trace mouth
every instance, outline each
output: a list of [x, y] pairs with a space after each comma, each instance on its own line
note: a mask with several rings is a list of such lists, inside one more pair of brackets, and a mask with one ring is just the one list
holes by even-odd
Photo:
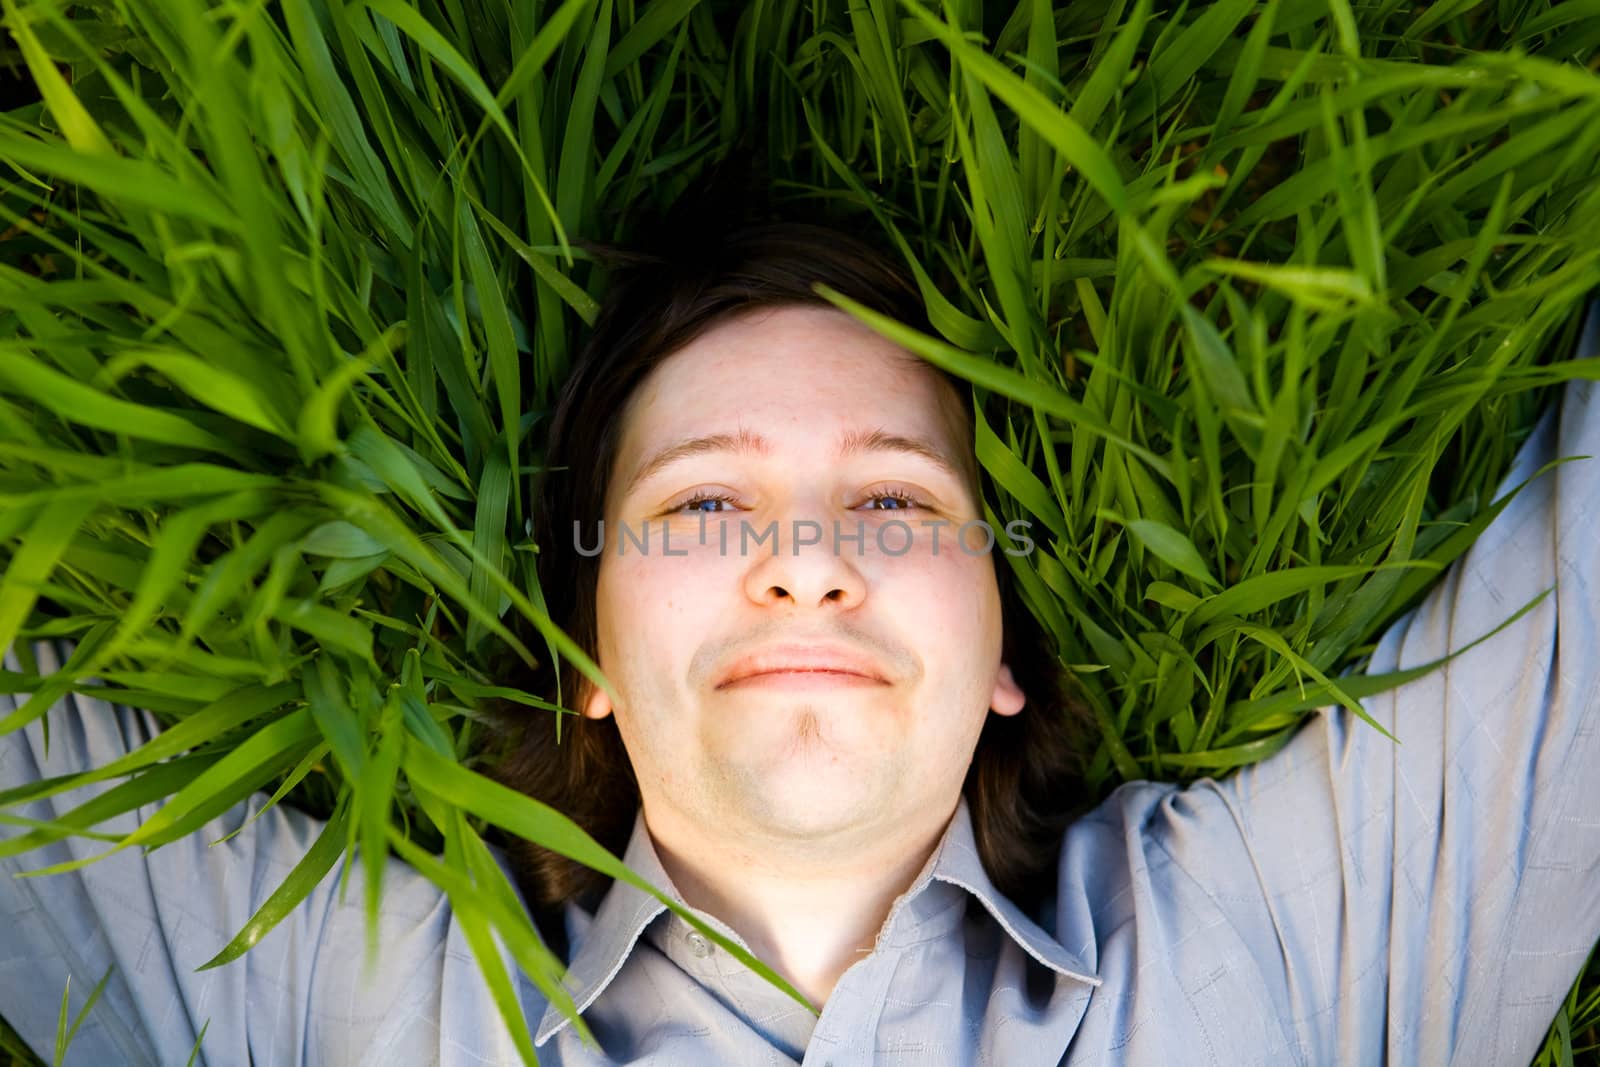
[[728, 664], [715, 688], [720, 689], [781, 687], [806, 689], [890, 685], [890, 676], [867, 654], [839, 641], [790, 641], [752, 649]]
[[729, 681], [717, 687], [721, 691], [778, 688], [796, 690], [877, 687], [887, 684], [880, 679], [848, 672], [824, 669], [797, 668], [767, 671], [743, 676]]

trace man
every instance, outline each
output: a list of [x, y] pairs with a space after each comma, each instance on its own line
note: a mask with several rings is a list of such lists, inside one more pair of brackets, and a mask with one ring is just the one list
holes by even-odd
[[[529, 719], [502, 776], [556, 799], [605, 841], [626, 830], [625, 861], [766, 962], [821, 1009], [815, 1017], [647, 896], [624, 884], [592, 885], [545, 854], [521, 857], [535, 907], [575, 894], [562, 916], [574, 998], [601, 1047], [592, 1048], [523, 981], [518, 988], [545, 1063], [1497, 1063], [1525, 1064], [1600, 928], [1600, 696], [1596, 582], [1600, 464], [1573, 461], [1529, 484], [1421, 607], [1386, 633], [1371, 669], [1414, 667], [1466, 647], [1553, 585], [1535, 609], [1437, 671], [1366, 704], [1400, 746], [1339, 708], [1320, 713], [1277, 755], [1221, 782], [1127, 784], [1032, 857], [1020, 844], [1065, 821], [1076, 789], [1038, 776], [1071, 764], [1017, 743], [1022, 726], [1060, 737], [1064, 720], [1041, 663], [1022, 661], [1003, 559], [979, 546], [982, 503], [962, 390], [812, 294], [819, 281], [882, 309], [904, 303], [904, 284], [843, 236], [782, 226], [735, 228], [710, 250], [625, 271], [552, 427], [551, 468], [540, 538], [552, 613], [596, 653], [618, 699], [567, 678], [586, 722], [552, 751], [545, 719]], [[310, 844], [315, 821], [277, 808], [221, 846], [210, 829], [143, 857], [127, 853], [54, 880], [2, 880], [0, 982], [6, 1016], [38, 1043], [51, 1034], [62, 981], [91, 984], [115, 962], [107, 994], [75, 1041], [94, 1062], [169, 1062], [184, 1056], [208, 1019], [204, 1051], [213, 1062], [511, 1062], [514, 1051], [441, 894], [396, 860], [387, 874], [380, 973], [362, 984], [360, 867], [342, 905], [330, 880], [237, 964], [194, 975]], [[35, 726], [0, 740], [0, 787], [109, 760], [150, 734], [149, 718], [75, 697], [56, 719], [47, 761]], [[1574, 385], [1521, 453], [1510, 485], [1554, 458], [1600, 451], [1600, 411], [1589, 387]], [[29, 867], [98, 851], [75, 843], [30, 854]], [[780, 551], [737, 541], [777, 524]], [[256, 800], [215, 827], [227, 833], [260, 806]], [[591, 557], [601, 518], [609, 544]]]

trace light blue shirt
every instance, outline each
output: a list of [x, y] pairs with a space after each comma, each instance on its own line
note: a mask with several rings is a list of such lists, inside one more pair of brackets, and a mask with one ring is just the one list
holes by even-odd
[[[1218, 782], [1125, 784], [1064, 835], [1055, 900], [1028, 916], [995, 891], [978, 861], [964, 804], [916, 881], [896, 902], [873, 950], [846, 971], [816, 1019], [640, 891], [616, 884], [592, 914], [569, 906], [570, 987], [602, 1049], [591, 1049], [519, 973], [518, 992], [544, 1064], [1036, 1064], [1528, 1064], [1600, 929], [1600, 458], [1566, 463], [1528, 485], [1420, 606], [1385, 632], [1368, 669], [1380, 673], [1428, 663], [1488, 633], [1547, 588], [1555, 591], [1512, 625], [1433, 672], [1363, 704], [1402, 744], [1397, 746], [1341, 708], [1319, 711], [1278, 754]], [[0, 881], [0, 1011], [36, 1049], [51, 1049], [62, 988], [71, 975], [74, 1010], [110, 965], [113, 978], [73, 1044], [69, 1064], [182, 1064], [208, 1022], [200, 1061], [215, 1064], [513, 1064], [518, 1057], [443, 893], [396, 859], [386, 869], [378, 968], [363, 978], [363, 868], [353, 864], [344, 903], [333, 876], [239, 961], [201, 974], [192, 970], [227, 943], [317, 837], [316, 820], [276, 807], [223, 844], [207, 847], [261, 809], [259, 795], [196, 833], [144, 856], [131, 849], [67, 875]], [[109, 762], [155, 733], [148, 715], [75, 696], [53, 709], [48, 760], [37, 723], [0, 739], [0, 789]], [[1517, 485], [1554, 456], [1600, 456], [1600, 396], [1574, 383], [1522, 450], [1506, 485]], [[98, 853], [108, 845], [77, 839], [0, 861], [5, 874]], [[641, 820], [623, 857], [636, 871], [671, 891]], [[48, 820], [104, 787], [90, 787], [12, 812]], [[148, 807], [101, 827], [125, 834], [152, 811]], [[42, 671], [54, 669], [66, 648], [37, 644]], [[1600, 350], [1600, 322], [1592, 318], [1584, 349]]]

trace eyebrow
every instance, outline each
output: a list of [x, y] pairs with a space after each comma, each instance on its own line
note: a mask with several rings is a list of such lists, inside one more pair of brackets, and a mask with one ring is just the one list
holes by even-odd
[[[755, 431], [742, 428], [735, 434], [721, 433], [688, 438], [661, 450], [644, 462], [628, 483], [625, 493], [631, 493], [643, 482], [669, 465], [689, 457], [720, 452], [768, 455], [772, 452], [771, 442]], [[921, 457], [960, 483], [966, 484], [967, 476], [956, 462], [939, 446], [926, 439], [874, 429], [870, 431], [847, 431], [841, 435], [836, 454], [841, 459], [865, 453], [899, 453]]]

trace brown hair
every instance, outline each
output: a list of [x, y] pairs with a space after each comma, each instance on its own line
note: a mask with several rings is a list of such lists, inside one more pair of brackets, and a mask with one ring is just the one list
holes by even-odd
[[[553, 410], [535, 521], [540, 585], [550, 617], [593, 656], [596, 638], [595, 595], [600, 557], [553, 551], [578, 520], [588, 530], [601, 517], [626, 402], [654, 367], [728, 315], [763, 307], [826, 303], [812, 288], [819, 281], [878, 311], [930, 333], [922, 300], [908, 278], [876, 249], [846, 232], [794, 219], [763, 221], [713, 181], [678, 208], [643, 249], [627, 252], [597, 249], [613, 269], [600, 313]], [[995, 567], [1002, 607], [1004, 660], [1029, 698], [1020, 716], [987, 716], [964, 786], [981, 861], [996, 887], [1025, 907], [1049, 889], [1063, 829], [1088, 800], [1082, 772], [1091, 723], [1079, 704], [1066, 697], [1059, 663], [1046, 635], [1016, 594], [1008, 564]], [[561, 810], [613, 852], [622, 854], [639, 805], [638, 786], [613, 716], [598, 720], [501, 703], [491, 733], [501, 746], [490, 772], [501, 782]], [[547, 919], [565, 899], [594, 902], [609, 884], [608, 876], [523, 840], [505, 842], [528, 903]], [[569, 663], [530, 670], [517, 661], [498, 680], [554, 700], [558, 682], [567, 707], [580, 707], [587, 682]], [[969, 384], [947, 376], [970, 417], [972, 404]], [[529, 648], [544, 647], [526, 623], [521, 623]]]

